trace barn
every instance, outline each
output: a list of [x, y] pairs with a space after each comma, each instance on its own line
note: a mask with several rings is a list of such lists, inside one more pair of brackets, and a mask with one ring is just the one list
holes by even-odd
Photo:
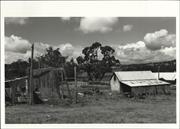
[[112, 77], [110, 81], [111, 90], [117, 92], [124, 94], [129, 94], [133, 96], [143, 95], [147, 95], [151, 94], [156, 95], [154, 94], [169, 93], [169, 83], [159, 80], [155, 77], [151, 71], [117, 71], [119, 72], [114, 72]]

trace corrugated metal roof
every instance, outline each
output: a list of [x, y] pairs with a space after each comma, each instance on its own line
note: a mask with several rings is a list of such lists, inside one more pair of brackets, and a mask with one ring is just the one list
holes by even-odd
[[162, 85], [168, 85], [169, 83], [155, 79], [151, 80], [140, 80], [126, 81], [120, 81], [123, 83], [131, 87], [136, 87], [147, 86]]
[[[172, 80], [172, 81], [176, 79], [176, 72], [160, 72], [159, 74], [159, 78], [162, 78], [166, 80]], [[156, 72], [154, 73], [153, 73], [156, 78], [158, 79], [158, 73]]]
[[120, 72], [115, 72], [115, 74], [118, 78], [120, 81], [133, 80], [143, 80], [152, 79], [156, 79], [156, 78], [151, 71], [118, 71]]

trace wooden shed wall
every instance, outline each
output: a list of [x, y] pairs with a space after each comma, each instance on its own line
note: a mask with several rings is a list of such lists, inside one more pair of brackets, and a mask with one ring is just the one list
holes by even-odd
[[138, 87], [132, 87], [131, 90], [132, 95], [136, 96], [141, 95], [152, 95], [161, 94], [165, 94], [169, 93], [169, 86], [167, 85], [158, 85], [154, 86], [146, 86], [142, 87], [144, 86]]
[[[60, 97], [59, 93], [58, 92], [61, 79], [61, 76], [58, 74], [62, 74], [59, 71], [55, 70], [52, 70], [48, 71], [42, 71], [42, 73], [40, 72], [38, 70], [37, 74], [35, 71], [33, 79], [34, 89], [35, 91], [35, 88], [39, 88], [39, 89], [41, 93], [42, 98], [46, 98], [47, 99], [49, 98]], [[43, 74], [43, 72], [44, 72], [46, 73]], [[41, 76], [38, 76], [39, 75]]]

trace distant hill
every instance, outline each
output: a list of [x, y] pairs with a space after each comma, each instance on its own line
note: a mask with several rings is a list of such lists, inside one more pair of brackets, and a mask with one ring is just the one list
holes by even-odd
[[149, 70], [153, 72], [158, 72], [158, 68], [160, 72], [172, 72], [176, 71], [176, 60], [171, 60], [173, 61], [156, 62], [141, 64], [134, 64], [122, 65], [118, 67], [114, 67], [112, 68], [114, 72], [115, 71], [119, 70], [126, 71], [142, 71]]
[[[160, 72], [172, 72], [176, 71], [176, 60], [171, 60], [173, 61], [159, 62], [152, 63], [140, 64], [136, 64], [122, 65], [115, 67], [112, 68], [113, 71], [121, 70], [122, 71], [142, 71], [149, 70], [153, 72], [158, 72], [158, 68]], [[9, 64], [5, 64], [5, 78], [6, 80], [11, 79], [13, 79], [19, 77], [26, 76], [27, 74], [27, 69], [29, 66], [29, 64], [25, 61], [19, 61]]]

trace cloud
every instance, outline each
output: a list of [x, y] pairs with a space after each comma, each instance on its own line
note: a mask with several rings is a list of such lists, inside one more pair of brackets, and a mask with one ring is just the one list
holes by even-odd
[[[23, 60], [27, 61], [29, 57], [30, 59], [31, 55], [31, 50], [27, 50], [29, 51], [26, 51], [26, 53], [20, 53], [9, 51], [5, 51], [5, 63], [8, 64], [9, 64], [20, 59]], [[35, 58], [41, 55], [42, 53], [36, 50], [34, 50], [34, 58]]]
[[[13, 61], [17, 61], [18, 59], [27, 60], [30, 56], [31, 58], [31, 47], [32, 45], [28, 40], [24, 39], [21, 37], [13, 35], [12, 35], [8, 37], [6, 35], [5, 40], [5, 63], [12, 63]], [[34, 57], [40, 56], [40, 55], [44, 54], [45, 51], [50, 45], [43, 43], [35, 43], [34, 50]]]
[[5, 63], [8, 64], [12, 63], [13, 62], [18, 60], [19, 59], [26, 60], [24, 57], [25, 54], [21, 53], [16, 53], [8, 51], [5, 51]]
[[61, 51], [62, 56], [64, 56], [68, 57], [67, 60], [68, 61], [69, 61], [73, 58], [75, 62], [77, 62], [76, 59], [78, 56], [84, 56], [82, 53], [82, 51], [83, 47], [75, 47], [70, 43], [64, 43], [66, 44], [61, 44], [53, 47], [55, 48], [59, 48], [60, 53]]
[[124, 24], [123, 29], [124, 32], [131, 31], [133, 27], [133, 25], [125, 25]]
[[145, 59], [150, 58], [152, 58], [150, 54], [150, 51], [146, 49], [145, 44], [143, 41], [139, 41], [135, 43], [129, 43], [125, 45], [119, 45], [115, 50], [116, 54], [114, 55], [121, 61], [119, 62], [130, 63], [138, 63], [136, 62], [142, 63]]
[[35, 50], [39, 52], [40, 53], [45, 54], [43, 53], [47, 50], [46, 49], [50, 47], [50, 45], [45, 43], [38, 42], [37, 41], [34, 45]]
[[62, 17], [60, 18], [64, 21], [68, 21], [72, 18], [70, 17]]
[[129, 64], [136, 63], [134, 64], [142, 63], [155, 62], [166, 61], [171, 60], [176, 58], [176, 49], [172, 47], [167, 48], [169, 47], [162, 48], [159, 50], [153, 51], [147, 48], [145, 42], [141, 41], [139, 41], [135, 43], [129, 43], [125, 45], [120, 45], [116, 47], [115, 48], [115, 57], [120, 60], [121, 63], [124, 64]]
[[162, 29], [153, 33], [147, 33], [144, 38], [145, 41], [148, 42], [152, 42], [157, 40], [158, 38], [166, 36], [168, 33], [168, 31], [164, 29]]
[[[21, 37], [13, 35], [9, 36], [11, 37], [5, 37], [5, 63], [11, 63], [18, 60], [19, 59], [26, 60], [31, 57], [31, 47], [32, 45], [28, 40], [24, 39]], [[71, 59], [72, 57], [76, 57], [75, 58], [80, 55], [81, 50], [77, 49], [75, 52], [75, 49], [72, 44], [68, 43], [64, 43], [66, 44], [61, 44], [56, 46], [52, 46], [55, 50], [55, 48], [59, 48], [59, 50], [63, 56], [68, 56], [68, 59]], [[44, 54], [45, 53], [47, 48], [51, 46], [50, 45], [45, 43], [37, 42], [34, 45], [34, 58], [35, 58]]]
[[12, 24], [23, 25], [27, 23], [28, 19], [27, 17], [6, 17], [5, 19], [5, 23], [8, 24]]
[[8, 51], [17, 52], [22, 53], [26, 53], [26, 51], [31, 49], [31, 43], [27, 40], [17, 36], [13, 35], [9, 36], [11, 37], [5, 37], [5, 50]]
[[168, 48], [167, 46], [166, 48], [159, 50], [166, 55], [171, 56], [174, 60], [176, 57], [176, 48], [174, 47], [170, 47]]
[[164, 29], [162, 29], [153, 33], [148, 33], [144, 36], [144, 40], [147, 48], [151, 50], [158, 50], [162, 48], [171, 47], [175, 47], [176, 45], [176, 35], [174, 34], [168, 34], [168, 31]]
[[144, 48], [145, 47], [145, 43], [143, 41], [139, 41], [135, 43], [129, 43], [125, 45], [121, 45], [123, 46], [119, 45], [118, 48], [121, 49], [128, 49], [135, 50], [140, 48]]
[[112, 17], [83, 17], [85, 18], [81, 18], [80, 22], [80, 26], [79, 29], [85, 33], [99, 32], [104, 33], [108, 32], [113, 30], [113, 26], [118, 22], [118, 18]]
[[62, 44], [61, 44], [55, 47], [58, 48], [59, 48], [62, 55], [65, 56], [72, 56], [74, 51], [74, 47], [71, 45], [73, 44], [68, 43]]

